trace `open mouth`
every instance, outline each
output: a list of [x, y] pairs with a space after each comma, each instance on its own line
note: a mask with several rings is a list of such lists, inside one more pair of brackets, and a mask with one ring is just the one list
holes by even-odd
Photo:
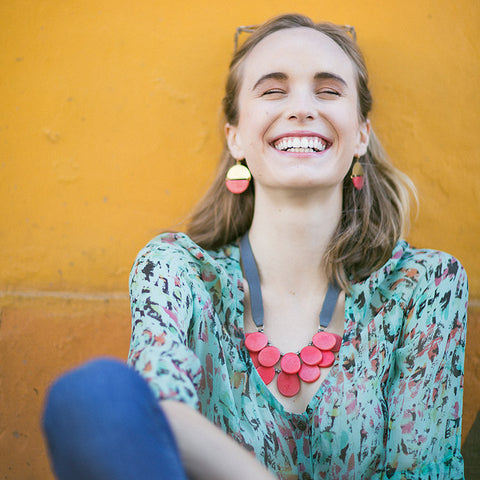
[[308, 137], [309, 136], [296, 137], [291, 136], [287, 137], [283, 137], [277, 140], [273, 144], [274, 148], [280, 151], [288, 152], [301, 153], [317, 153], [321, 152], [327, 148], [328, 146], [327, 142], [321, 138], [316, 136]]

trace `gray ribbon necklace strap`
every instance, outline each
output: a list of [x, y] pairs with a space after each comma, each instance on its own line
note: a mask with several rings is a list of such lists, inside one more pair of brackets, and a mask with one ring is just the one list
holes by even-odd
[[240, 243], [241, 257], [250, 293], [250, 300], [252, 316], [256, 326], [259, 328], [263, 327], [264, 315], [263, 302], [261, 292], [260, 282], [257, 265], [252, 251], [247, 232], [241, 239]]
[[[257, 265], [252, 251], [247, 232], [240, 240], [240, 248], [242, 261], [246, 278], [249, 285], [251, 310], [254, 322], [258, 329], [263, 328], [264, 318], [264, 313], [260, 282]], [[339, 287], [335, 284], [330, 283], [328, 287], [319, 317], [319, 324], [322, 329], [326, 329], [331, 322], [340, 291]]]

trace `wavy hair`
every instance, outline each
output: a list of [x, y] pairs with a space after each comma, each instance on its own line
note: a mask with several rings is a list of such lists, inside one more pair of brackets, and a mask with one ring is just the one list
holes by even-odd
[[[387, 261], [398, 239], [408, 231], [410, 211], [410, 191], [416, 199], [415, 188], [409, 178], [391, 164], [372, 129], [367, 152], [359, 160], [363, 167], [365, 180], [364, 188], [359, 191], [354, 188], [349, 173], [343, 181], [343, 205], [341, 217], [325, 254], [328, 278], [347, 290], [352, 282], [366, 278]], [[236, 163], [225, 141], [224, 148], [213, 184], [193, 211], [188, 227], [187, 232], [194, 241], [206, 249], [214, 249], [231, 242], [241, 236], [250, 228], [254, 211], [254, 188], [253, 181], [243, 194], [237, 195], [230, 193], [225, 186], [225, 177], [229, 168]], [[223, 101], [224, 121], [234, 125], [238, 123], [238, 98], [242, 80], [242, 65], [249, 53], [262, 39], [275, 32], [283, 29], [305, 27], [319, 31], [335, 41], [351, 60], [354, 66], [358, 96], [358, 113], [361, 121], [366, 121], [372, 106], [372, 96], [368, 86], [368, 74], [363, 56], [357, 44], [344, 28], [327, 22], [315, 23], [308, 17], [296, 14], [288, 14], [276, 17], [258, 27], [235, 53], [230, 64]]]

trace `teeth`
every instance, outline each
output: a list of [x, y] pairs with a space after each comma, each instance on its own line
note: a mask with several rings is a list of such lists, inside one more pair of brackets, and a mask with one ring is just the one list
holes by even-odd
[[288, 151], [296, 153], [316, 152], [317, 151], [311, 148], [307, 148], [300, 147], [296, 148], [292, 148], [288, 150]]
[[326, 147], [326, 145], [322, 139], [318, 137], [285, 137], [276, 142], [274, 146], [277, 150], [285, 151], [289, 151], [297, 153], [310, 152], [319, 152], [323, 151]]

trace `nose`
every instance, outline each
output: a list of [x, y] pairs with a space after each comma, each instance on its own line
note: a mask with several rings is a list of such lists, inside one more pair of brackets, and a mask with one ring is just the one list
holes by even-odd
[[315, 119], [317, 115], [313, 100], [311, 96], [310, 92], [299, 92], [290, 96], [290, 100], [287, 106], [286, 115], [289, 120], [296, 120], [302, 122]]

